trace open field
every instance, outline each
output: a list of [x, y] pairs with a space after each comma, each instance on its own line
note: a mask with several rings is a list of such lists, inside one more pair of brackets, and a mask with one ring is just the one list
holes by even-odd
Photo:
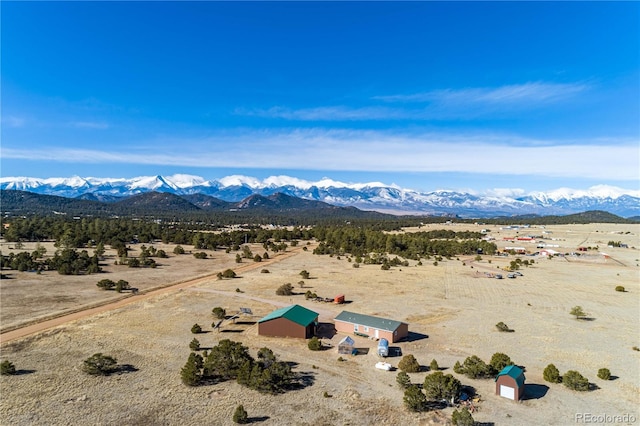
[[[184, 288], [174, 289], [30, 336], [2, 343], [1, 358], [11, 360], [23, 374], [1, 377], [0, 418], [3, 424], [21, 425], [46, 424], [230, 424], [234, 407], [243, 403], [254, 423], [267, 425], [296, 424], [446, 424], [453, 408], [431, 413], [409, 413], [402, 407], [402, 392], [395, 383], [396, 373], [375, 370], [376, 351], [339, 361], [335, 347], [343, 335], [322, 339], [335, 348], [311, 353], [303, 340], [259, 337], [254, 322], [277, 307], [298, 303], [320, 313], [320, 322], [330, 322], [342, 309], [406, 321], [412, 334], [409, 341], [396, 344], [404, 354], [413, 354], [423, 366], [433, 359], [481, 395], [480, 410], [472, 415], [478, 421], [506, 425], [539, 424], [574, 425], [577, 412], [611, 416], [629, 414], [640, 424], [640, 352], [631, 349], [640, 345], [640, 225], [589, 224], [545, 227], [545, 241], [558, 245], [556, 252], [571, 253], [579, 246], [600, 247], [586, 255], [536, 259], [517, 279], [487, 279], [484, 272], [497, 272], [515, 257], [483, 256], [479, 262], [469, 256], [444, 260], [435, 266], [429, 261], [383, 272], [378, 265], [363, 265], [354, 269], [345, 257], [316, 256], [297, 247], [293, 256], [272, 256], [273, 264], [234, 263], [235, 253], [207, 251], [214, 259], [198, 260], [189, 255], [172, 256], [173, 246], [154, 245], [171, 253], [156, 269], [136, 270], [108, 263], [106, 274], [70, 277], [51, 272], [41, 274], [9, 272], [12, 278], [0, 282], [1, 328], [7, 328], [37, 317], [41, 318], [121, 296], [99, 290], [94, 284], [101, 278], [125, 279], [140, 290], [212, 274]], [[294, 370], [308, 377], [303, 389], [268, 397], [230, 382], [188, 389], [181, 383], [179, 373], [189, 354], [190, 327], [197, 322], [210, 332], [196, 336], [205, 348], [226, 337], [246, 344], [254, 357], [259, 347], [270, 347], [281, 360], [297, 363]], [[505, 352], [518, 364], [526, 367], [527, 382], [534, 393], [518, 404], [496, 396], [493, 380], [474, 380], [452, 373], [454, 363], [474, 354], [488, 361], [494, 352]], [[105, 378], [86, 376], [79, 368], [83, 360], [97, 351], [117, 357], [119, 363], [132, 365], [138, 370]], [[583, 394], [542, 380], [543, 368], [553, 362], [562, 373], [576, 369], [600, 388]], [[497, 226], [461, 225], [428, 225], [421, 230], [449, 227], [454, 230], [489, 228], [499, 247], [518, 245], [536, 252], [536, 244], [503, 241], [503, 237], [541, 233], [542, 229], [500, 230]], [[223, 325], [221, 332], [210, 330], [212, 307], [224, 306], [228, 314], [249, 306], [255, 315]], [[326, 298], [343, 292], [350, 303], [344, 306], [307, 301], [302, 294], [308, 289]], [[289, 281], [301, 295], [276, 297], [275, 288]], [[229, 267], [239, 271], [239, 279], [217, 281], [214, 274]], [[568, 310], [580, 304], [588, 314], [588, 320], [576, 320]], [[597, 369], [607, 367], [617, 379], [604, 382], [596, 377]], [[374, 349], [376, 342], [355, 336], [357, 347]], [[494, 325], [501, 320], [516, 332], [500, 334]], [[297, 285], [303, 268], [312, 274], [302, 289]], [[421, 383], [428, 372], [410, 374], [413, 383]], [[610, 240], [626, 243], [630, 248], [605, 247]], [[623, 285], [628, 292], [614, 292], [615, 285]], [[253, 252], [263, 254], [262, 247], [252, 246]], [[401, 358], [388, 359], [395, 367]]]

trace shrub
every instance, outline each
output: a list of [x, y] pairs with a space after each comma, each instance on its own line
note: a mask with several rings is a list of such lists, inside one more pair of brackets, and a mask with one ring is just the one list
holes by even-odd
[[264, 273], [270, 273], [270, 272], [269, 270], [265, 268], [266, 269], [263, 269], [259, 272]]
[[434, 359], [433, 359], [430, 364], [430, 370], [433, 371], [439, 371], [439, 366], [436, 360]]
[[315, 336], [314, 336], [309, 340], [308, 344], [308, 348], [313, 351], [318, 351], [322, 349], [322, 342]]
[[294, 294], [293, 293], [293, 286], [289, 283], [287, 283], [282, 285], [276, 290], [276, 294], [278, 295], [282, 295], [286, 296]]
[[303, 280], [300, 280], [298, 283], [298, 285], [301, 287], [299, 288], [304, 288], [304, 284], [305, 284]]
[[458, 374], [464, 374], [464, 369], [460, 363], [459, 361], [456, 361], [453, 368], [454, 372]]
[[570, 314], [573, 315], [578, 319], [587, 315], [583, 310], [584, 309], [580, 306], [575, 306], [571, 309]]
[[611, 376], [610, 370], [606, 368], [602, 368], [598, 370], [597, 377], [603, 380], [610, 380]]
[[560, 383], [562, 380], [559, 371], [555, 366], [554, 364], [550, 364], [544, 369], [543, 374], [543, 376], [544, 380], [553, 383]]
[[220, 319], [224, 319], [226, 315], [226, 310], [221, 307], [215, 307], [212, 309], [212, 313], [215, 318]]
[[416, 385], [411, 385], [405, 389], [403, 400], [405, 405], [407, 409], [414, 412], [418, 412], [423, 411], [427, 403], [427, 399], [425, 395]]
[[473, 379], [482, 378], [488, 378], [494, 375], [492, 367], [488, 365], [482, 360], [478, 357], [474, 355], [473, 356], [466, 358], [462, 366], [462, 372], [468, 377]]
[[452, 414], [452, 422], [454, 426], [471, 426], [475, 425], [475, 421], [470, 413], [466, 407], [463, 407], [460, 411], [454, 410]]
[[108, 375], [117, 370], [117, 360], [113, 357], [104, 355], [101, 353], [96, 353], [89, 358], [83, 361], [82, 370], [87, 373], [93, 375]]
[[352, 266], [354, 268], [359, 268], [360, 266], [360, 264], [358, 263], [353, 263]]
[[234, 278], [236, 277], [236, 273], [231, 269], [227, 269], [222, 273], [222, 277], [225, 278]]
[[243, 405], [239, 405], [235, 410], [233, 416], [233, 422], [239, 424], [244, 424], [248, 423], [248, 414], [246, 410], [244, 409]]
[[434, 400], [445, 399], [450, 400], [453, 398], [457, 397], [461, 390], [462, 385], [460, 381], [450, 374], [446, 375], [439, 371], [430, 374], [425, 377], [423, 388], [427, 398]]
[[504, 322], [500, 322], [496, 324], [496, 327], [499, 331], [504, 332], [512, 332], [515, 330], [510, 329]]
[[0, 375], [15, 375], [16, 373], [16, 369], [14, 365], [14, 364], [7, 360], [0, 362]]
[[420, 365], [414, 356], [410, 354], [404, 356], [398, 365], [398, 368], [403, 371], [409, 373], [415, 373], [420, 371]]
[[204, 252], [197, 252], [192, 255], [197, 259], [206, 259], [208, 255]]
[[256, 254], [253, 259], [255, 263], [256, 262], [260, 262], [262, 261], [262, 257], [258, 254]]
[[99, 283], [95, 284], [100, 288], [104, 290], [110, 290], [114, 288], [116, 284], [115, 282], [109, 279], [103, 279], [97, 282]]
[[200, 325], [196, 323], [191, 327], [191, 331], [193, 334], [197, 334], [202, 333], [202, 329]]
[[333, 396], [331, 395], [326, 391], [324, 391], [323, 396], [325, 398], [330, 398]]
[[179, 255], [185, 254], [185, 251], [183, 247], [179, 245], [178, 245], [174, 248], [173, 252], [174, 254]]
[[190, 342], [189, 347], [192, 351], [198, 351], [200, 348], [200, 342], [195, 338]]
[[121, 279], [122, 280], [118, 280], [115, 285], [115, 291], [119, 293], [120, 293], [124, 290], [126, 290], [130, 289], [130, 287], [129, 282]]
[[402, 371], [400, 371], [397, 375], [396, 380], [397, 384], [403, 389], [407, 389], [411, 384], [410, 378], [406, 372]]
[[588, 379], [583, 376], [578, 372], [573, 370], [570, 370], [565, 373], [562, 378], [562, 383], [570, 389], [578, 391], [585, 391], [589, 390], [589, 383]]
[[514, 364], [511, 360], [509, 356], [503, 353], [494, 353], [491, 359], [489, 364], [493, 369], [495, 374], [499, 373], [503, 368], [509, 365], [513, 365]]
[[615, 291], [620, 292], [624, 292], [626, 291], [624, 286], [616, 286], [615, 289]]
[[308, 271], [304, 270], [303, 270], [299, 273], [303, 279], [309, 279], [310, 277], [310, 275]]

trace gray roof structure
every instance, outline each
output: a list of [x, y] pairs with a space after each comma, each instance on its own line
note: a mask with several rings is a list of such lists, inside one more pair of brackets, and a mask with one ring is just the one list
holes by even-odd
[[389, 331], [393, 332], [404, 322], [393, 320], [346, 311], [342, 311], [335, 319], [337, 321], [347, 322], [349, 323], [367, 326], [381, 330]]

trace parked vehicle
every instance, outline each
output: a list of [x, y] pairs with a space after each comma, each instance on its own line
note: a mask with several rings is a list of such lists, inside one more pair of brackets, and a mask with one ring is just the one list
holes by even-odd
[[383, 338], [381, 338], [378, 344], [378, 347], [377, 352], [378, 356], [387, 357], [389, 354], [389, 343], [387, 339]]

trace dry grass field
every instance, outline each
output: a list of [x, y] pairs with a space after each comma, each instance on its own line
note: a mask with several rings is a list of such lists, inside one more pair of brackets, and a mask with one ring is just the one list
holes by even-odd
[[[484, 256], [479, 262], [469, 256], [440, 261], [436, 267], [429, 261], [384, 271], [374, 264], [354, 268], [346, 257], [317, 256], [300, 248], [288, 249], [289, 256], [273, 256], [269, 262], [234, 264], [235, 253], [208, 251], [213, 259], [199, 260], [188, 254], [161, 260], [157, 269], [136, 270], [114, 265], [110, 257], [104, 274], [79, 277], [10, 272], [11, 278], [0, 282], [0, 325], [4, 330], [32, 320], [123, 296], [99, 290], [95, 284], [100, 278], [125, 279], [142, 291], [163, 285], [211, 275], [193, 285], [144, 298], [117, 309], [109, 309], [27, 337], [2, 342], [0, 358], [11, 360], [21, 374], [1, 377], [0, 423], [9, 425], [116, 424], [139, 425], [229, 425], [236, 405], [243, 404], [253, 423], [268, 425], [416, 425], [447, 424], [453, 408], [427, 413], [409, 413], [402, 405], [402, 392], [396, 384], [396, 373], [373, 369], [378, 359], [373, 350], [366, 355], [348, 356], [341, 362], [335, 348], [342, 335], [322, 339], [333, 348], [318, 352], [309, 351], [305, 340], [259, 337], [254, 322], [277, 307], [298, 303], [320, 313], [320, 322], [330, 322], [342, 309], [409, 322], [410, 339], [395, 345], [427, 367], [432, 359], [482, 396], [474, 420], [499, 425], [575, 425], [577, 414], [634, 416], [632, 424], [640, 424], [640, 352], [631, 349], [640, 345], [640, 225], [589, 224], [545, 227], [545, 239], [561, 253], [573, 253], [579, 245], [600, 248], [579, 256], [522, 258], [536, 260], [515, 279], [486, 278], [485, 272], [497, 273], [515, 257]], [[295, 371], [306, 377], [303, 388], [274, 396], [264, 395], [231, 382], [190, 388], [181, 383], [179, 373], [188, 356], [192, 324], [200, 323], [207, 332], [196, 336], [204, 347], [211, 347], [224, 337], [244, 343], [254, 357], [259, 347], [270, 347], [281, 360], [293, 362]], [[453, 364], [475, 354], [488, 362], [494, 352], [505, 352], [517, 364], [525, 367], [529, 390], [525, 400], [518, 403], [496, 396], [494, 380], [474, 380], [452, 373]], [[79, 370], [83, 360], [98, 351], [113, 356], [136, 370], [106, 377], [91, 377]], [[548, 363], [554, 363], [560, 371], [578, 370], [598, 389], [579, 393], [544, 381], [541, 374]], [[421, 229], [490, 229], [499, 247], [518, 245], [536, 252], [535, 243], [511, 243], [502, 238], [541, 232], [541, 228], [502, 230], [497, 226], [455, 225], [430, 225]], [[249, 306], [254, 316], [223, 324], [221, 331], [212, 331], [212, 307], [224, 306], [229, 314]], [[348, 305], [306, 301], [302, 293], [308, 289], [326, 298], [345, 293]], [[274, 289], [289, 281], [300, 295], [277, 296]], [[238, 271], [239, 279], [217, 280], [214, 274], [230, 267]], [[587, 319], [577, 320], [568, 313], [577, 304], [589, 314]], [[609, 368], [615, 380], [604, 381], [595, 377], [599, 368]], [[358, 348], [375, 348], [376, 342], [355, 336]], [[494, 326], [501, 320], [516, 332], [500, 333]], [[312, 274], [301, 289], [298, 284], [303, 268]], [[421, 383], [429, 372], [410, 374], [413, 383]], [[628, 244], [629, 248], [606, 247], [611, 240]], [[154, 245], [171, 253], [174, 246]], [[615, 292], [616, 285], [623, 285], [628, 292]], [[254, 253], [264, 253], [261, 246], [252, 246]], [[400, 356], [387, 359], [396, 367]]]

